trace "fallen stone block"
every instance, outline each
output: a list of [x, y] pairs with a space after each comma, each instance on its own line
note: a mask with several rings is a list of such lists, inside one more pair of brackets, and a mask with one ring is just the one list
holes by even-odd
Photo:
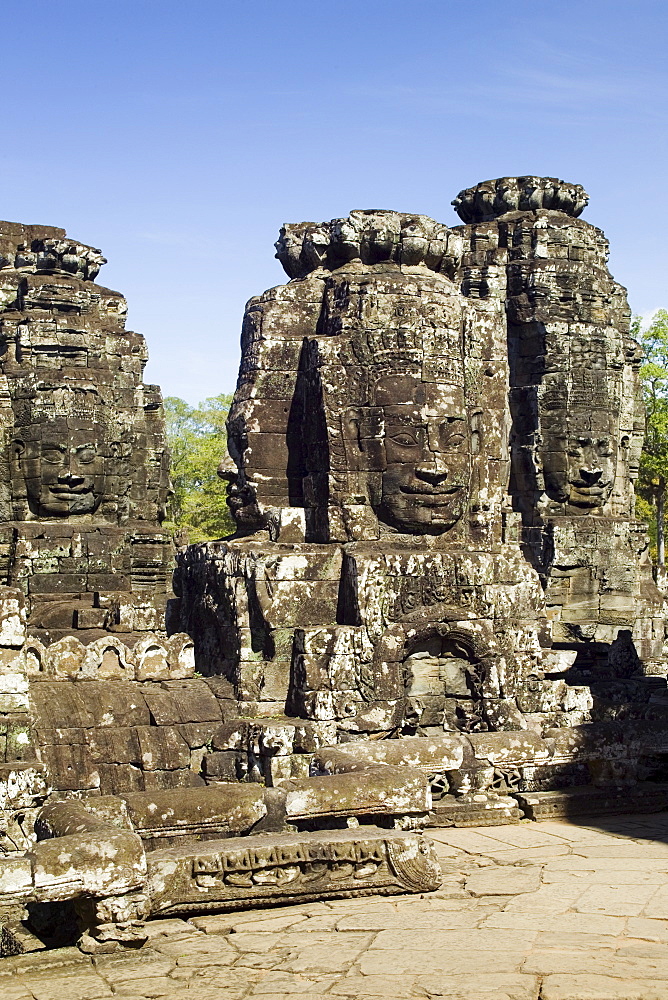
[[380, 766], [352, 774], [339, 774], [284, 782], [280, 788], [286, 791], [286, 818], [288, 822], [311, 821], [320, 823], [328, 818], [373, 815], [424, 818], [431, 808], [431, 796], [426, 777], [419, 769], [405, 767]]
[[387, 765], [412, 767], [428, 773], [443, 772], [461, 767], [467, 742], [466, 737], [459, 734], [448, 734], [441, 737], [406, 737], [396, 740], [358, 740], [335, 746], [324, 747], [315, 752], [313, 767], [325, 773], [340, 773], [366, 770], [369, 766]]
[[644, 782], [634, 786], [608, 787], [581, 786], [551, 791], [518, 793], [514, 796], [522, 812], [526, 817], [537, 821], [558, 818], [566, 819], [573, 816], [600, 815], [633, 812], [658, 812], [668, 808], [668, 784]]
[[501, 795], [481, 793], [458, 798], [452, 795], [446, 795], [433, 804], [427, 825], [433, 827], [471, 827], [504, 825], [518, 823], [523, 816], [515, 797]]
[[294, 903], [312, 900], [371, 894], [435, 891], [441, 883], [441, 872], [430, 841], [416, 833], [389, 832], [370, 827], [363, 829], [248, 837], [242, 840], [210, 842], [150, 852], [147, 856], [148, 870], [147, 892], [151, 915], [182, 914]]
[[169, 838], [178, 837], [193, 840], [203, 837], [214, 837], [237, 835], [248, 832], [268, 813], [263, 796], [264, 789], [259, 785], [239, 783], [221, 784], [207, 787], [132, 793], [121, 795], [133, 828], [146, 842], [151, 843]]

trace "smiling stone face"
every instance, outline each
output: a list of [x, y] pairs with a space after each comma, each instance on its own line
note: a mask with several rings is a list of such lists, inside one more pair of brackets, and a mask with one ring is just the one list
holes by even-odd
[[49, 424], [39, 437], [33, 437], [28, 428], [25, 441], [17, 442], [17, 457], [22, 467], [25, 478], [28, 501], [33, 512], [38, 515], [65, 515], [91, 513], [96, 510], [105, 491], [105, 459], [99, 429], [68, 428], [66, 419], [60, 418]]
[[26, 497], [30, 511], [35, 517], [65, 517], [95, 513], [104, 497], [116, 496], [119, 485], [120, 430], [112, 425], [96, 390], [89, 385], [60, 391], [51, 395], [38, 391], [33, 395], [18, 401], [15, 434], [11, 447], [11, 462], [15, 493]]
[[545, 435], [541, 453], [545, 490], [550, 499], [584, 509], [602, 507], [610, 497], [615, 478], [618, 452], [617, 432], [613, 416], [607, 413], [593, 412], [569, 418], [564, 433], [549, 433]]
[[442, 533], [454, 525], [464, 513], [469, 496], [471, 458], [470, 437], [463, 391], [459, 386], [421, 382], [417, 377], [406, 375], [392, 375], [380, 379], [375, 386], [375, 402], [382, 414], [382, 442], [384, 453], [381, 489], [377, 512], [380, 519], [400, 530], [411, 533]]

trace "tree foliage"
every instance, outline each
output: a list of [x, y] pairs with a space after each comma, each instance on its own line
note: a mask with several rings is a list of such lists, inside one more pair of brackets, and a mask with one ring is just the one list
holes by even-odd
[[640, 465], [640, 471], [637, 487], [637, 515], [648, 522], [658, 564], [663, 566], [665, 561], [665, 514], [666, 492], [668, 485], [668, 310], [658, 310], [647, 330], [641, 331], [639, 318], [635, 318], [631, 333], [640, 341], [645, 353], [645, 360], [640, 372], [646, 411], [645, 440]]
[[164, 526], [173, 531], [181, 543], [207, 540], [228, 535], [234, 531], [234, 523], [227, 508], [225, 483], [217, 476], [218, 465], [226, 454], [226, 435], [225, 422], [232, 399], [231, 395], [222, 394], [207, 399], [194, 408], [178, 397], [166, 397], [164, 401], [168, 443], [171, 453], [171, 475], [173, 492], [168, 511], [169, 520]]

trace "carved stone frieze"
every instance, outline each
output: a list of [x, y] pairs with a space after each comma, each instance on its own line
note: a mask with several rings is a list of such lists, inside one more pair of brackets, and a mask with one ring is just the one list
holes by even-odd
[[152, 915], [184, 913], [209, 909], [225, 910], [249, 906], [284, 905], [292, 901], [361, 895], [429, 891], [437, 888], [441, 881], [440, 869], [430, 843], [418, 834], [381, 831], [369, 828], [356, 830], [278, 836], [268, 840], [252, 836], [236, 842], [208, 842], [195, 852], [192, 846], [148, 853], [148, 892]]

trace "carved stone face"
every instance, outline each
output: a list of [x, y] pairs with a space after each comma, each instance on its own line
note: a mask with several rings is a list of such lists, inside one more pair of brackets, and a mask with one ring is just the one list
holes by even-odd
[[575, 419], [568, 428], [566, 434], [551, 433], [544, 436], [544, 442], [541, 451], [545, 491], [552, 500], [586, 509], [601, 507], [609, 500], [615, 478], [618, 453], [618, 447], [614, 417], [603, 413], [591, 413]]
[[463, 390], [457, 386], [421, 382], [416, 376], [384, 376], [375, 386], [375, 403], [382, 413], [382, 440], [384, 455], [380, 497], [377, 512], [380, 518], [402, 531], [412, 533], [441, 533], [452, 527], [465, 511], [470, 489], [471, 446]]
[[343, 263], [356, 259], [360, 253], [360, 234], [348, 218], [333, 220], [331, 231], [331, 243], [334, 259], [334, 263], [338, 266]]
[[276, 257], [281, 263], [289, 277], [297, 277], [300, 272], [300, 257], [304, 239], [295, 237], [290, 228], [284, 227], [281, 228], [279, 238], [274, 245], [276, 250]]
[[457, 643], [437, 636], [422, 643], [404, 660], [403, 667], [406, 700], [406, 724], [416, 726], [438, 726], [448, 730], [473, 731], [480, 728], [481, 721], [480, 706], [481, 695], [479, 670], [468, 652]]
[[21, 429], [22, 436], [14, 441], [12, 457], [15, 473], [24, 479], [27, 498], [31, 511], [38, 516], [65, 517], [96, 512], [103, 496], [108, 492], [109, 466], [114, 446], [105, 440], [104, 425], [95, 426], [90, 421], [88, 429], [71, 427], [67, 417], [59, 417], [46, 423], [34, 424]]

